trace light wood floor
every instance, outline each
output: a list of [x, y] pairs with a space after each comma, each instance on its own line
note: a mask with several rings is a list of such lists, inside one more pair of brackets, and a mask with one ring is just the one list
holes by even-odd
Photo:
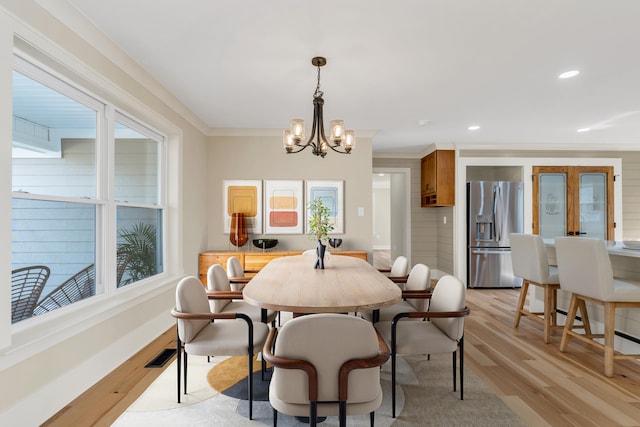
[[[603, 366], [602, 352], [572, 340], [566, 353], [558, 352], [560, 332], [556, 332], [550, 344], [543, 344], [541, 324], [523, 317], [519, 330], [512, 327], [518, 290], [508, 289], [469, 289], [467, 295], [467, 302], [472, 312], [465, 325], [465, 354], [466, 368], [471, 369], [479, 376], [530, 426], [640, 426], [640, 361], [616, 361], [614, 378], [607, 378], [602, 374]], [[130, 405], [159, 374], [161, 369], [145, 369], [144, 365], [163, 349], [176, 345], [172, 328], [155, 341], [49, 420], [44, 426], [108, 426]]]

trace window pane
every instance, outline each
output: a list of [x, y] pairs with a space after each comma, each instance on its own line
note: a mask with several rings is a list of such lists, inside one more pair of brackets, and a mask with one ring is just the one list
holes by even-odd
[[21, 191], [30, 193], [71, 197], [96, 198], [96, 161], [95, 148], [97, 115], [96, 111], [14, 70], [13, 77], [13, 96], [12, 183], [13, 191]]
[[544, 238], [552, 238], [566, 235], [566, 202], [567, 198], [566, 193], [566, 175], [561, 173], [541, 173], [539, 176], [539, 213], [540, 235]]
[[125, 269], [118, 287], [124, 286], [159, 273], [163, 272], [162, 257], [162, 211], [158, 209], [119, 206], [117, 210], [117, 248], [118, 254], [128, 254]]
[[580, 183], [580, 232], [588, 237], [602, 239], [606, 239], [607, 233], [607, 211], [606, 206], [607, 196], [606, 192], [607, 184], [607, 178], [605, 173], [580, 173], [579, 177]]
[[[102, 288], [96, 285], [95, 272], [96, 224], [96, 206], [92, 204], [34, 200], [14, 198], [12, 202], [12, 269], [15, 271], [21, 268], [37, 265], [45, 266], [50, 270], [50, 274], [43, 287], [32, 291], [41, 293], [32, 310], [35, 316], [102, 292]], [[12, 283], [12, 301], [14, 297], [14, 286], [22, 286], [15, 274]]]
[[159, 142], [140, 133], [120, 123], [116, 123], [115, 136], [115, 200], [148, 204], [159, 204], [158, 189]]

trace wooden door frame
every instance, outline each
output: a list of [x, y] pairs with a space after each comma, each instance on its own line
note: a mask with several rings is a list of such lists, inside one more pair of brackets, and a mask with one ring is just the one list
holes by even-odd
[[614, 203], [614, 168], [611, 166], [532, 166], [532, 230], [534, 234], [539, 234], [539, 173], [562, 173], [566, 174], [567, 180], [567, 198], [566, 202], [567, 210], [567, 231], [579, 230], [579, 177], [581, 173], [605, 173], [607, 182], [606, 183], [607, 198], [606, 202], [607, 212], [607, 225], [606, 236], [607, 240], [615, 240]]

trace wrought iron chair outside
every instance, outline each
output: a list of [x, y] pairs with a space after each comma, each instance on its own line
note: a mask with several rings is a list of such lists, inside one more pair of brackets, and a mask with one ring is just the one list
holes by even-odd
[[117, 287], [121, 287], [121, 282], [130, 258], [130, 253], [126, 252], [118, 252], [117, 255], [117, 283]]
[[50, 269], [45, 266], [38, 265], [20, 268], [12, 271], [11, 305], [12, 311], [12, 323], [32, 317], [39, 298], [46, 283], [50, 275]]
[[44, 297], [37, 305], [33, 311], [33, 315], [39, 315], [56, 309], [95, 295], [95, 264], [91, 264], [61, 284]]

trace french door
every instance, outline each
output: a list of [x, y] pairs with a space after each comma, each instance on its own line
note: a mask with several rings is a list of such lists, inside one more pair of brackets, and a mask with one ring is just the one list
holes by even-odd
[[533, 166], [533, 233], [538, 234], [545, 238], [553, 238], [559, 236], [580, 236], [597, 238], [608, 240], [614, 240], [613, 203], [613, 167], [569, 166]]

